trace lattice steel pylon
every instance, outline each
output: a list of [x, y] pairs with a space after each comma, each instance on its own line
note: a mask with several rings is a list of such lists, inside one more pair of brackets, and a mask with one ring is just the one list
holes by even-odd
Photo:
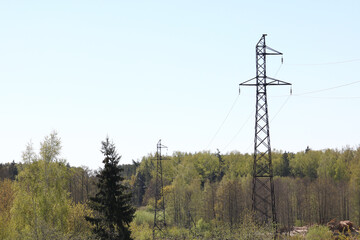
[[266, 34], [263, 34], [256, 46], [256, 77], [239, 84], [241, 86], [256, 86], [256, 103], [255, 126], [254, 153], [253, 171], [252, 200], [252, 208], [255, 212], [258, 220], [265, 223], [277, 223], [275, 201], [271, 152], [268, 111], [267, 94], [267, 86], [292, 85], [289, 83], [266, 76], [266, 55], [281, 55], [283, 54], [267, 46], [265, 40]]
[[164, 231], [166, 227], [165, 208], [165, 201], [163, 191], [163, 182], [162, 165], [162, 161], [163, 159], [161, 153], [161, 149], [163, 148], [167, 148], [167, 147], [161, 144], [161, 139], [160, 139], [157, 144], [156, 161], [156, 166], [155, 189], [155, 205], [153, 232], [153, 239], [165, 238], [164, 237]]

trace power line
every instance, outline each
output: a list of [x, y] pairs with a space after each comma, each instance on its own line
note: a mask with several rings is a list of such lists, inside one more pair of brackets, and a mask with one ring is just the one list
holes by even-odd
[[[351, 85], [355, 84], [360, 83], [360, 80], [359, 80], [357, 81], [356, 81], [349, 83], [336, 86], [328, 88], [322, 89], [306, 92], [296, 94], [292, 94], [292, 96], [300, 96], [316, 93], [323, 92], [335, 89], [340, 88]], [[289, 95], [280, 95], [278, 96], [270, 96], [273, 97], [286, 97]], [[360, 98], [358, 97], [349, 97], [352, 98]]]
[[[360, 83], [360, 81], [356, 81], [349, 83], [340, 85], [333, 87], [306, 92], [301, 93], [297, 94], [293, 94], [293, 96], [299, 97], [303, 97], [303, 95], [307, 95], [331, 90], [351, 85], [355, 84]], [[209, 148], [217, 136], [227, 120], [230, 114], [235, 106], [236, 102], [238, 101], [239, 95], [238, 95], [233, 103], [231, 107], [220, 126], [219, 127], [212, 138], [209, 142], [206, 148], [206, 149]], [[321, 63], [299, 64], [285, 64], [288, 65], [293, 65], [293, 66], [297, 65], [301, 66], [301, 65], [305, 66], [309, 65], [321, 65], [340, 64], [352, 62], [360, 61], [360, 59], [353, 59], [351, 60], [339, 61], [335, 62]], [[229, 146], [236, 138], [240, 133], [249, 120], [253, 111], [241, 127], [228, 143], [227, 143], [223, 149], [224, 152]], [[279, 96], [270, 96], [273, 97], [287, 97], [286, 99], [280, 108], [271, 120], [271, 123], [282, 110], [285, 105], [286, 105], [290, 98], [290, 96], [288, 95], [283, 95]], [[360, 99], [360, 97], [355, 96], [353, 97], [319, 97], [307, 96], [310, 98], [314, 98], [341, 99]], [[274, 76], [278, 74], [282, 67], [283, 63], [283, 61], [282, 61]]]
[[290, 95], [289, 95], [279, 109], [276, 113], [272, 118], [270, 121], [270, 124], [280, 112], [286, 104], [290, 98], [292, 96]]
[[206, 148], [207, 150], [209, 147], [212, 143], [216, 137], [226, 121], [232, 111], [234, 107], [237, 102], [238, 99], [240, 95], [237, 95], [237, 96], [230, 109], [225, 118], [221, 124], [212, 138], [209, 142]]
[[274, 76], [275, 78], [281, 69], [283, 65], [283, 59], [282, 57], [282, 61], [279, 67]]
[[314, 66], [327, 65], [342, 64], [347, 63], [360, 61], [360, 59], [350, 59], [352, 60], [347, 60], [334, 62], [318, 63], [310, 63], [294, 64], [287, 64], [285, 65], [294, 66]]
[[[241, 127], [238, 131], [233, 137], [225, 146], [223, 149], [223, 152], [227, 151], [226, 150], [229, 146], [236, 138], [239, 135], [243, 128], [244, 128], [251, 117], [253, 115], [254, 111], [253, 110]], [[281, 111], [290, 99], [291, 95], [288, 95], [286, 99], [274, 116], [272, 118], [270, 121], [270, 123], [272, 122]], [[246, 149], [246, 151], [251, 147], [252, 143]]]
[[228, 147], [236, 138], [240, 133], [242, 130], [244, 128], [251, 117], [253, 115], [254, 111], [252, 111], [246, 120], [237, 132], [233, 137], [226, 145], [223, 149], [223, 152], [225, 152]]
[[326, 97], [310, 96], [297, 96], [300, 97], [312, 98], [317, 99], [360, 99], [360, 97], [356, 96], [344, 97], [340, 96], [336, 97]]
[[327, 91], [343, 87], [355, 84], [360, 83], [360, 81], [356, 81], [354, 82], [353, 82], [345, 84], [340, 85], [333, 87], [323, 89], [307, 92], [302, 93], [298, 94], [293, 94], [294, 96], [298, 96], [310, 94], [315, 93]]
[[[233, 104], [230, 109], [221, 125], [219, 127], [214, 135], [208, 144], [206, 148], [207, 150], [209, 147], [212, 143], [216, 137], [217, 135], [220, 131], [226, 121], [234, 107], [240, 95], [240, 87], [239, 90], [239, 94], [236, 98]], [[250, 114], [246, 121], [243, 125], [238, 131], [228, 144], [227, 144], [223, 150], [224, 152], [228, 146], [232, 143], [245, 125], [251, 116]], [[283, 64], [283, 58], [281, 58], [281, 63], [274, 76], [275, 78], [281, 69]]]

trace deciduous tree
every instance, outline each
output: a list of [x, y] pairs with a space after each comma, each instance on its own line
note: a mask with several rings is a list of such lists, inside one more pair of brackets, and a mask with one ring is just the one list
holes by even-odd
[[67, 190], [68, 179], [65, 161], [59, 158], [61, 147], [61, 142], [55, 131], [45, 138], [41, 145], [40, 152], [38, 156], [34, 153], [31, 143], [23, 154], [24, 163], [16, 180], [14, 183], [15, 195], [14, 203], [11, 212], [11, 222], [13, 230], [12, 235], [12, 239], [58, 239], [66, 235], [68, 227], [68, 216], [70, 205], [70, 199]]

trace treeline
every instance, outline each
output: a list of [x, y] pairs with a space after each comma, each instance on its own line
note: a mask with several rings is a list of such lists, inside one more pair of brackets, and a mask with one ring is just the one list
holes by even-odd
[[[90, 197], [95, 195], [96, 189], [96, 170], [90, 170], [87, 166], [75, 167], [71, 167], [69, 163], [65, 163], [65, 165], [67, 170], [68, 184], [65, 186], [70, 195], [73, 202], [78, 203], [83, 203], [87, 201]], [[15, 160], [10, 163], [0, 163], [0, 181], [5, 181], [5, 179], [14, 181], [17, 175], [19, 170], [23, 169], [23, 163], [15, 163]], [[124, 178], [129, 179], [136, 174], [136, 167], [139, 163], [134, 162], [133, 164], [124, 164], [120, 166], [124, 170], [122, 174]]]
[[[219, 225], [225, 225], [231, 230], [242, 224], [244, 216], [251, 210], [252, 170], [253, 156], [236, 152], [223, 155], [201, 152], [192, 154], [188, 153], [177, 152], [163, 161], [164, 194], [168, 226], [176, 226], [180, 228], [197, 230], [199, 224], [214, 228]], [[356, 224], [360, 224], [360, 148], [355, 149], [347, 148], [340, 150], [331, 150], [315, 151], [308, 148], [304, 152], [293, 153], [274, 151], [272, 156], [273, 162], [277, 215], [279, 223], [281, 229], [290, 228], [295, 225], [299, 226], [316, 223], [323, 224], [334, 218], [341, 219], [349, 219]], [[134, 204], [143, 211], [151, 212], [154, 204], [155, 184], [155, 159], [152, 155], [143, 158], [129, 182], [133, 190]], [[146, 226], [136, 226], [146, 230]], [[151, 222], [147, 224], [151, 228]]]
[[[32, 145], [28, 145], [22, 155], [23, 160], [19, 165], [14, 162], [0, 165], [0, 239], [94, 239], [91, 224], [85, 220], [85, 216], [93, 216], [93, 211], [88, 206], [88, 202], [97, 192], [97, 172], [85, 167], [71, 167], [65, 160], [60, 158], [61, 143], [56, 134], [50, 134], [41, 144], [40, 153], [34, 153]], [[192, 153], [174, 152], [172, 156], [167, 156], [163, 163], [163, 179], [168, 239], [188, 238], [207, 239], [236, 239], [243, 238], [239, 229], [245, 229], [248, 233], [250, 226], [243, 227], [245, 223], [251, 223], [252, 155], [235, 152], [224, 154], [205, 152]], [[274, 150], [272, 155], [275, 185], [276, 205], [279, 228], [284, 229], [291, 227], [317, 223], [324, 224], [334, 218], [352, 220], [356, 225], [360, 225], [360, 148], [350, 149], [314, 151], [308, 148], [302, 152], [295, 153], [283, 152]], [[122, 166], [123, 183], [132, 191], [132, 204], [138, 208], [131, 226], [133, 239], [151, 239], [154, 208], [156, 157], [150, 154], [139, 162], [134, 162]]]
[[[85, 166], [81, 167], [71, 167], [68, 163], [65, 164], [67, 171], [68, 183], [66, 188], [70, 195], [72, 199], [75, 203], [88, 201], [89, 196], [93, 196], [96, 189], [95, 182], [96, 180], [94, 171]], [[23, 169], [23, 163], [15, 163], [14, 161], [10, 163], [3, 163], [5, 164], [0, 163], [0, 181], [5, 181], [5, 179], [10, 180], [15, 180], [16, 176], [18, 175], [18, 171]]]

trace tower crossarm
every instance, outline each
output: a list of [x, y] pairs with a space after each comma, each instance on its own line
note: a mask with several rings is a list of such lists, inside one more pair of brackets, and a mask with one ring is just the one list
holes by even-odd
[[264, 85], [270, 86], [269, 85], [275, 86], [280, 85], [291, 85], [293, 84], [280, 80], [269, 77], [266, 78], [272, 80], [268, 82]]
[[287, 82], [270, 77], [266, 77], [266, 79], [268, 79], [272, 81], [267, 81], [263, 83], [256, 83], [258, 82], [257, 77], [255, 77], [253, 78], [248, 80], [244, 82], [239, 84], [239, 88], [241, 86], [257, 86], [261, 85], [272, 86], [289, 85], [293, 85], [292, 84]]
[[270, 47], [265, 45], [265, 47], [268, 51], [269, 50], [273, 52], [266, 52], [263, 54], [268, 55], [282, 55], [284, 54]]

